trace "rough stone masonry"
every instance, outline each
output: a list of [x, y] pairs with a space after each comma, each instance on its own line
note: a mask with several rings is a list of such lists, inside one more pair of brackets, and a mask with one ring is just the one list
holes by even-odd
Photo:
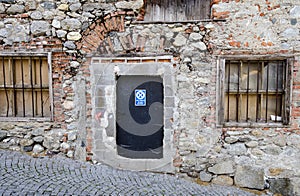
[[[47, 53], [51, 55], [51, 69], [53, 116], [51, 120], [1, 118], [0, 127], [0, 148], [28, 152], [36, 156], [46, 154], [63, 153], [70, 158], [108, 163], [116, 167], [141, 170], [152, 170], [175, 173], [222, 185], [234, 185], [251, 189], [266, 190], [284, 195], [300, 195], [300, 113], [299, 38], [300, 2], [296, 0], [211, 0], [211, 15], [209, 19], [194, 21], [155, 22], [143, 21], [146, 1], [78, 0], [41, 1], [31, 0], [1, 0], [0, 5], [0, 28], [1, 56]], [[220, 59], [228, 57], [234, 58], [292, 58], [291, 77], [291, 88], [289, 108], [289, 124], [285, 126], [232, 126], [226, 127], [219, 124], [219, 66]], [[160, 75], [165, 81], [164, 132], [164, 158], [160, 160], [133, 160], [120, 157], [116, 154], [115, 104], [116, 82], [115, 77], [119, 75]]]

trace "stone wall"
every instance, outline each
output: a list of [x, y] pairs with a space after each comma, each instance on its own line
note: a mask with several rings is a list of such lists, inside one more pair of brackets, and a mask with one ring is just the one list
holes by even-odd
[[[24, 52], [52, 52], [52, 65], [54, 120], [50, 122], [29, 121], [25, 122], [0, 122], [0, 148], [38, 153], [64, 153], [68, 156], [84, 160], [105, 161], [98, 158], [99, 145], [110, 146], [110, 140], [100, 144], [96, 142], [105, 139], [105, 135], [99, 133], [94, 120], [96, 116], [94, 97], [95, 84], [90, 65], [92, 57], [104, 57], [110, 59], [107, 64], [118, 57], [154, 57], [166, 55], [172, 56], [172, 71], [174, 78], [173, 90], [175, 95], [173, 112], [169, 118], [172, 148], [174, 152], [169, 161], [173, 162], [172, 168], [177, 174], [197, 178], [202, 181], [261, 190], [267, 189], [274, 193], [285, 195], [300, 194], [299, 164], [300, 159], [299, 112], [299, 37], [300, 3], [296, 0], [255, 0], [251, 1], [231, 0], [212, 0], [212, 20], [177, 23], [147, 23], [134, 21], [136, 17], [141, 17], [143, 1], [83, 1], [79, 0], [37, 1], [8, 0], [0, 2], [0, 31], [1, 53]], [[224, 55], [249, 56], [257, 55], [274, 56], [282, 55], [295, 57], [292, 72], [292, 99], [290, 125], [285, 127], [269, 128], [223, 128], [218, 125], [217, 118], [217, 65], [218, 59]], [[100, 127], [110, 126], [102, 123], [115, 123], [110, 121], [108, 114], [100, 117]]]

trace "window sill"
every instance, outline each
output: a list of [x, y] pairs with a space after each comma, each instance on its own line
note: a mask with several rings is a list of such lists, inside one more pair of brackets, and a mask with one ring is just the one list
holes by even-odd
[[226, 20], [224, 19], [203, 19], [199, 20], [192, 20], [176, 21], [132, 21], [131, 24], [167, 24], [184, 23], [191, 23], [208, 22], [226, 22]]
[[39, 117], [41, 118], [37, 117], [38, 118], [30, 117], [0, 117], [0, 122], [50, 122], [52, 121], [50, 117]]
[[250, 122], [240, 122], [242, 123], [234, 122], [226, 122], [222, 125], [219, 126], [224, 127], [234, 127], [251, 128], [285, 128], [289, 127], [289, 125], [285, 125], [280, 122], [277, 123], [273, 122], [266, 123]]

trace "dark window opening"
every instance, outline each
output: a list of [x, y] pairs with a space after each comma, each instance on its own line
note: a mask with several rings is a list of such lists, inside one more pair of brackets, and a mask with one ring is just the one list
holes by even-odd
[[209, 0], [147, 0], [146, 3], [146, 8], [145, 21], [164, 21], [168, 22], [183, 21], [196, 20], [209, 19], [210, 17], [210, 9], [211, 9], [210, 5], [211, 1]]
[[0, 117], [50, 117], [51, 113], [50, 111], [49, 84], [49, 75], [48, 62], [46, 57], [28, 57], [2, 56], [0, 59]]

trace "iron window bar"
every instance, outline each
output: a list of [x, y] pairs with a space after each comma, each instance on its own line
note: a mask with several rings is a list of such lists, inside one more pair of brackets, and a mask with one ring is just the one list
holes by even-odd
[[11, 61], [12, 67], [12, 75], [13, 91], [13, 105], [14, 107], [13, 114], [15, 118], [17, 115], [17, 95], [15, 84], [16, 86], [16, 69], [15, 64], [14, 57], [12, 57], [10, 63]]
[[24, 66], [23, 68], [24, 64], [23, 66], [23, 60], [21, 56], [21, 70], [22, 84], [22, 96], [23, 110], [23, 117], [25, 117], [25, 108], [26, 110], [25, 105], [25, 95], [24, 80]]
[[40, 56], [39, 58], [39, 62], [40, 68], [39, 66], [40, 72], [40, 76], [39, 74], [40, 80], [40, 90], [41, 96], [40, 94], [41, 98], [41, 113], [42, 117], [44, 117], [44, 113], [43, 106], [44, 105], [43, 102], [43, 94], [42, 79], [42, 60]]
[[246, 88], [247, 93], [246, 91], [247, 96], [246, 115], [246, 122], [248, 122], [249, 118], [249, 91], [250, 79], [249, 75], [250, 77], [250, 68], [249, 61], [247, 61], [247, 90]]
[[259, 112], [259, 100], [260, 102], [259, 95], [259, 90], [260, 88], [259, 83], [259, 79], [260, 73], [259, 75], [260, 69], [260, 64], [258, 60], [257, 65], [257, 87], [256, 91], [257, 89], [256, 94], [256, 122], [258, 122]]
[[230, 75], [231, 61], [229, 61], [228, 74], [228, 79], [227, 88], [228, 94], [227, 99], [228, 97], [227, 104], [227, 122], [231, 121], [230, 120], [230, 98], [229, 94], [230, 90]]
[[31, 99], [32, 105], [32, 117], [35, 117], [35, 112], [34, 114], [35, 109], [34, 104], [35, 106], [34, 101], [34, 92], [33, 77], [33, 68], [32, 57], [30, 57], [30, 79], [31, 89], [32, 101]]
[[6, 85], [6, 73], [5, 68], [4, 57], [2, 57], [2, 61], [3, 73], [3, 82], [6, 99], [7, 105], [6, 113], [6, 117], [8, 117], [9, 111], [9, 102], [8, 91]]

